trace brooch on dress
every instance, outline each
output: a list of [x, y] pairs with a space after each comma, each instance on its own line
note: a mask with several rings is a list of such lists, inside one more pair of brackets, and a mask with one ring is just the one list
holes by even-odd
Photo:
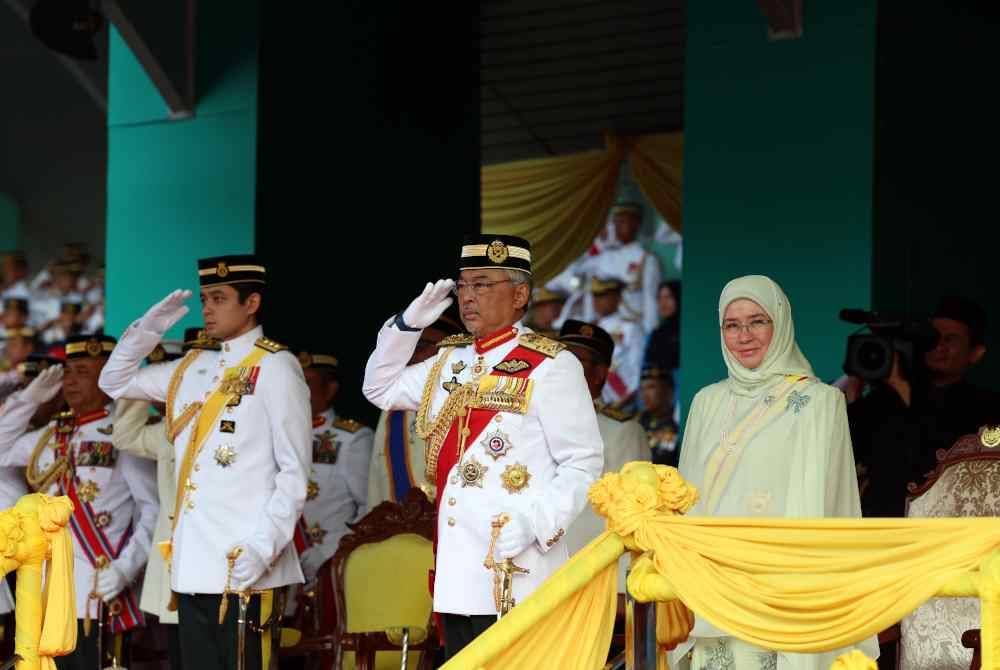
[[787, 408], [792, 410], [794, 414], [798, 414], [808, 403], [810, 400], [810, 396], [802, 394], [794, 390], [788, 395]]

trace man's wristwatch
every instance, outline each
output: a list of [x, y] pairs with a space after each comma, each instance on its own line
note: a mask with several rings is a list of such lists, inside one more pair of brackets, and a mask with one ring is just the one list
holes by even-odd
[[396, 315], [393, 323], [398, 330], [402, 332], [419, 332], [423, 329], [409, 327], [404, 321], [402, 316], [402, 312], [396, 313]]

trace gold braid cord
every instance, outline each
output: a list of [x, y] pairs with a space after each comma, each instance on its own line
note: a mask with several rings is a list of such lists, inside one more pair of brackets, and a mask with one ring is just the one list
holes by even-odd
[[165, 415], [167, 437], [171, 444], [177, 436], [197, 413], [200, 408], [201, 403], [192, 403], [175, 422], [174, 417], [174, 405], [179, 387], [187, 368], [193, 363], [200, 353], [199, 349], [192, 349], [185, 356], [175, 370], [169, 382], [165, 405]]
[[438, 458], [444, 441], [456, 416], [463, 414], [474, 401], [477, 393], [477, 384], [465, 384], [452, 391], [435, 419], [431, 420], [428, 417], [442, 370], [451, 352], [450, 348], [440, 354], [432, 368], [425, 383], [416, 419], [416, 434], [425, 441], [425, 477], [431, 482], [436, 481]]
[[45, 430], [30, 457], [26, 471], [26, 480], [29, 486], [36, 492], [44, 492], [64, 475], [70, 464], [66, 457], [58, 458], [43, 472], [39, 472], [38, 465], [39, 458], [49, 446], [55, 428], [51, 426]]

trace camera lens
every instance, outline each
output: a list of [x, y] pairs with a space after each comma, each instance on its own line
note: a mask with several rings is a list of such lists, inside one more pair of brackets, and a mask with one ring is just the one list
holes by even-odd
[[886, 348], [875, 342], [869, 341], [862, 344], [859, 348], [857, 354], [857, 360], [863, 369], [872, 370], [880, 370], [886, 363]]

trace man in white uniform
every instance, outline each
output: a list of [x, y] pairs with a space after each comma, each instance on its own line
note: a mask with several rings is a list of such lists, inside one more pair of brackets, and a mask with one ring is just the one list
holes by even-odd
[[[105, 658], [98, 659], [98, 621], [102, 621], [104, 631], [118, 636], [145, 624], [134, 583], [146, 562], [158, 510], [154, 465], [118, 451], [113, 444], [112, 402], [98, 387], [97, 378], [114, 344], [114, 337], [98, 336], [70, 338], [65, 347], [66, 365], [47, 368], [28, 387], [11, 395], [0, 412], [0, 466], [27, 466], [26, 479], [33, 490], [50, 495], [68, 495], [75, 506], [70, 525], [73, 531], [76, 604], [79, 630], [76, 651], [55, 661], [60, 670], [93, 670], [113, 660], [107, 652], [119, 645], [104, 644]], [[46, 427], [23, 433], [37, 409], [61, 391], [71, 411], [58, 414]], [[127, 664], [128, 639], [121, 639], [123, 655], [117, 657], [119, 664]]]
[[623, 283], [615, 278], [595, 278], [591, 281], [591, 290], [596, 318], [596, 324], [611, 336], [615, 344], [614, 353], [607, 382], [601, 395], [606, 402], [620, 408], [628, 406], [634, 402], [639, 385], [642, 354], [645, 339], [638, 325], [629, 319], [621, 310]]
[[[564, 535], [584, 506], [588, 488], [603, 469], [602, 446], [594, 408], [579, 361], [559, 343], [529, 331], [521, 322], [531, 293], [529, 242], [513, 236], [475, 235], [466, 239], [459, 257], [459, 281], [442, 280], [430, 285], [402, 312], [389, 319], [379, 333], [376, 349], [368, 360], [363, 389], [367, 398], [382, 409], [417, 409], [417, 431], [428, 440], [427, 475], [436, 481], [439, 507], [433, 594], [435, 612], [441, 613], [447, 656], [452, 657], [493, 622], [502, 605], [493, 596], [499, 574], [483, 566], [492, 545], [497, 563], [508, 558], [528, 572], [513, 575], [513, 597], [520, 603], [569, 557]], [[470, 335], [444, 339], [436, 356], [415, 366], [407, 366], [421, 330], [434, 322], [453, 300], [448, 296], [457, 295], [461, 318]]]
[[201, 259], [198, 263], [203, 318], [207, 334], [222, 341], [220, 351], [193, 350], [180, 360], [139, 369], [139, 365], [171, 327], [186, 314], [190, 291], [176, 290], [127, 328], [101, 375], [100, 385], [111, 397], [166, 402], [167, 436], [175, 448], [177, 493], [171, 541], [159, 545], [171, 572], [171, 586], [177, 597], [181, 654], [185, 670], [232, 670], [238, 661], [238, 592], [250, 595], [244, 647], [246, 670], [260, 670], [263, 660], [259, 627], [273, 589], [304, 581], [291, 539], [306, 497], [311, 441], [309, 395], [299, 363], [284, 347], [264, 337], [258, 317], [266, 299], [266, 268], [253, 256], [243, 255]]

